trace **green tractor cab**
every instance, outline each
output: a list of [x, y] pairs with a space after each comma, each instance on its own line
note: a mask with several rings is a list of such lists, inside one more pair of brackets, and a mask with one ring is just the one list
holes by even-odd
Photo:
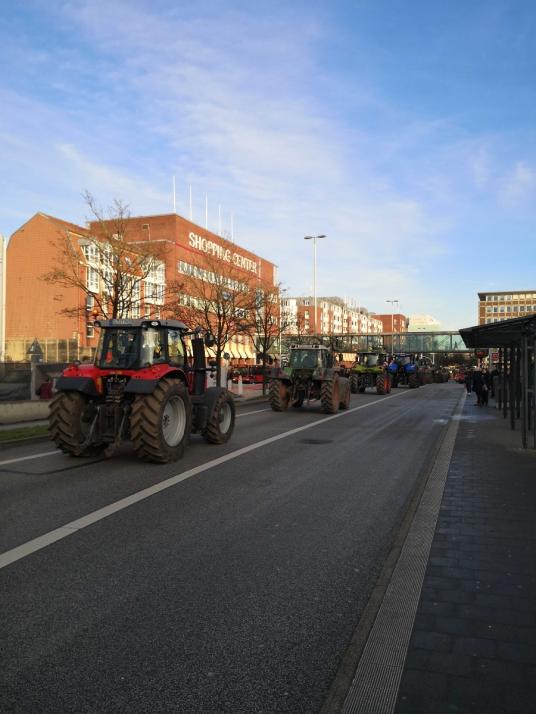
[[375, 388], [378, 394], [383, 395], [391, 391], [391, 380], [386, 368], [386, 354], [375, 352], [360, 352], [356, 354], [356, 360], [350, 369], [350, 384], [352, 393], [364, 393], [367, 388]]

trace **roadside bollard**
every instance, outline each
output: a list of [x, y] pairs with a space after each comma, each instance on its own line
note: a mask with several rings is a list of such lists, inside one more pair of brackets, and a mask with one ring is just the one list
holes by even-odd
[[237, 395], [239, 396], [243, 396], [243, 383], [241, 374], [238, 378], [238, 388]]

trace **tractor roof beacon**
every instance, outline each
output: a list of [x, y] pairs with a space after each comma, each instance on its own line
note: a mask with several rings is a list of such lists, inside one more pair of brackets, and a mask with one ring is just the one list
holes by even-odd
[[[175, 460], [182, 456], [191, 433], [200, 433], [208, 443], [219, 444], [227, 442], [232, 435], [235, 421], [235, 405], [231, 394], [224, 388], [207, 386], [206, 347], [214, 343], [211, 335], [202, 336], [201, 330], [190, 331], [184, 323], [176, 320], [149, 320], [116, 319], [94, 322], [101, 332], [94, 363], [75, 362], [66, 369], [56, 383], [57, 392], [50, 405], [49, 430], [52, 439], [61, 450], [73, 456], [82, 456], [97, 452], [110, 455], [125, 438], [132, 441], [137, 456], [147, 461], [162, 463]], [[187, 339], [191, 347], [191, 354], [187, 348]]]
[[333, 352], [324, 345], [316, 344], [303, 345], [298, 343], [290, 346], [288, 363], [284, 366], [273, 369], [270, 374], [269, 391], [269, 399], [272, 410], [280, 412], [286, 410], [289, 405], [299, 409], [305, 401], [320, 400], [322, 411], [329, 413], [334, 413], [341, 409], [348, 409], [350, 402], [350, 387], [349, 380], [342, 376], [339, 369], [336, 365]]

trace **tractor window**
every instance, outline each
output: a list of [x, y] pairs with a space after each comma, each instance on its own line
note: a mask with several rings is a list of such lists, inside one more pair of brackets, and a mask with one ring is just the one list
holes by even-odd
[[184, 343], [182, 339], [180, 331], [171, 329], [168, 332], [168, 351], [169, 363], [176, 366], [184, 366], [184, 356], [185, 352]]
[[138, 353], [139, 329], [120, 328], [116, 329], [104, 329], [101, 335], [96, 357], [96, 365], [102, 368], [115, 368], [130, 369], [136, 366], [138, 359]]
[[365, 366], [370, 367], [374, 367], [378, 365], [379, 358], [379, 354], [369, 354], [364, 356], [364, 358], [363, 362]]
[[161, 331], [156, 329], [148, 328], [150, 329], [143, 330], [141, 334], [142, 341], [140, 353], [140, 362], [142, 367], [165, 361], [165, 353], [162, 341]]
[[289, 367], [297, 369], [315, 369], [319, 364], [319, 351], [315, 350], [291, 350], [290, 356]]

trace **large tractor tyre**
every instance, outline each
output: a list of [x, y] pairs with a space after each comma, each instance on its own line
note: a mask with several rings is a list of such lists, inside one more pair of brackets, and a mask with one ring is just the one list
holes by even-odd
[[359, 380], [358, 388], [358, 392], [361, 393], [365, 393], [367, 384], [366, 380], [364, 377]]
[[107, 444], [86, 444], [96, 412], [95, 408], [90, 405], [86, 397], [82, 393], [71, 391], [57, 393], [53, 398], [49, 406], [49, 423], [48, 428], [51, 438], [59, 449], [68, 454], [77, 457], [90, 455], [92, 451], [98, 450], [99, 447], [104, 448]]
[[235, 404], [232, 395], [226, 390], [222, 390], [215, 402], [209, 415], [206, 427], [201, 434], [208, 443], [217, 444], [222, 444], [227, 442], [230, 438], [233, 432], [235, 423]]
[[350, 383], [351, 393], [355, 394], [358, 393], [359, 389], [359, 376], [356, 374], [352, 374], [350, 377]]
[[419, 380], [416, 374], [410, 374], [408, 378], [408, 385], [410, 389], [416, 388], [419, 387]]
[[392, 383], [390, 375], [386, 373], [384, 377], [386, 386], [386, 393], [391, 393]]
[[382, 395], [386, 394], [387, 390], [386, 381], [386, 377], [382, 374], [378, 374], [376, 380], [376, 391], [378, 395]]
[[179, 459], [183, 454], [190, 435], [192, 418], [192, 406], [186, 386], [180, 379], [172, 378], [166, 378], [161, 380], [151, 394], [137, 396], [132, 407], [130, 422], [131, 439], [138, 457], [156, 463], [165, 463]]
[[327, 380], [322, 383], [321, 390], [321, 407], [323, 412], [333, 414], [338, 412], [340, 404], [340, 398], [339, 379], [334, 379], [332, 380]]
[[351, 394], [350, 383], [349, 379], [343, 378], [339, 380], [339, 389], [341, 397], [341, 400], [338, 407], [342, 410], [347, 410], [350, 406]]
[[279, 380], [271, 380], [269, 384], [269, 402], [273, 411], [280, 412], [284, 411], [288, 408], [290, 399], [290, 394], [288, 386], [283, 382]]

